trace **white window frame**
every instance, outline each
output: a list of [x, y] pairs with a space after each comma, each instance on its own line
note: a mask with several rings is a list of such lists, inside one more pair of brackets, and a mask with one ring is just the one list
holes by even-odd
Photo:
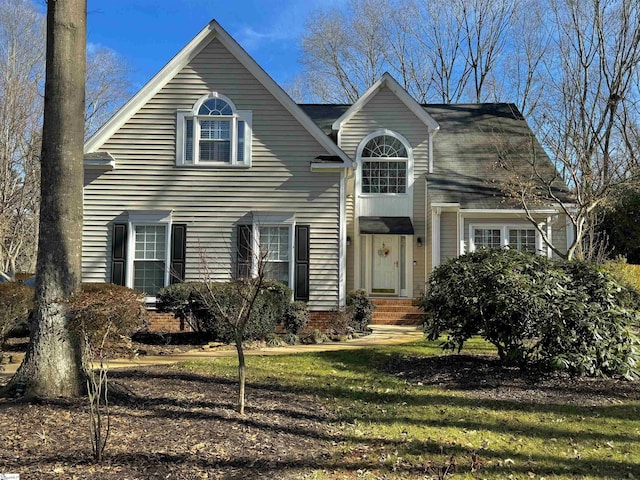
[[471, 223], [469, 226], [469, 235], [468, 240], [470, 253], [476, 251], [475, 239], [475, 229], [496, 229], [500, 230], [501, 240], [500, 238], [501, 248], [509, 248], [509, 230], [533, 230], [535, 233], [536, 244], [535, 245], [535, 253], [541, 255], [547, 255], [546, 249], [543, 246], [542, 238], [537, 229], [531, 225], [523, 224], [507, 224], [485, 223]]
[[[296, 223], [293, 215], [286, 214], [280, 215], [268, 215], [254, 214], [252, 225], [252, 252], [257, 252], [254, 256], [254, 260], [259, 259], [258, 255], [261, 255], [260, 250], [260, 229], [263, 227], [287, 227], [289, 230], [288, 240], [289, 238], [289, 281], [287, 286], [293, 290], [294, 286], [295, 254], [295, 227]], [[258, 273], [258, 261], [252, 261], [251, 268], [252, 274], [255, 278]]]
[[[414, 165], [412, 148], [408, 140], [398, 133], [387, 129], [382, 129], [371, 133], [364, 138], [360, 143], [357, 149], [356, 156], [357, 165], [356, 176], [356, 188], [359, 197], [387, 197], [405, 197], [411, 194], [413, 186]], [[362, 191], [363, 179], [363, 162], [399, 162], [401, 161], [406, 162], [405, 192], [401, 193], [371, 193]], [[380, 136], [389, 136], [397, 139], [402, 143], [407, 153], [407, 157], [362, 157], [365, 146], [373, 139]]]
[[[217, 92], [212, 92], [198, 99], [191, 110], [178, 110], [176, 118], [176, 166], [190, 166], [224, 168], [245, 168], [251, 166], [252, 110], [237, 110], [235, 104], [227, 97]], [[210, 120], [230, 121], [230, 162], [200, 160], [199, 156], [200, 140], [200, 120]], [[232, 110], [232, 114], [222, 116], [198, 115], [199, 108], [207, 101], [213, 99], [219, 99], [227, 103]], [[193, 157], [190, 161], [186, 159], [186, 144], [187, 140], [186, 129], [187, 120], [193, 120]], [[243, 162], [238, 161], [238, 121], [245, 121]]]
[[[171, 250], [171, 227], [172, 225], [171, 212], [139, 212], [134, 213], [130, 212], [129, 216], [127, 236], [127, 252], [126, 287], [134, 289], [134, 273], [135, 251], [135, 227], [140, 226], [165, 226], [165, 257], [164, 286], [169, 286], [170, 276]], [[156, 296], [145, 296], [146, 303], [151, 303], [156, 301]]]

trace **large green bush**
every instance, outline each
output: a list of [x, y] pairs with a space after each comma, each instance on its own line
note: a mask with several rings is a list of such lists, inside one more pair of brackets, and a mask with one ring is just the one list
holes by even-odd
[[[220, 309], [231, 312], [235, 306], [240, 304], [239, 293], [243, 286], [236, 283], [244, 280], [239, 280], [232, 282], [222, 282], [206, 285], [202, 283], [195, 284], [190, 300], [193, 317], [203, 326], [205, 331], [212, 334], [219, 340], [226, 343], [232, 343], [234, 339], [233, 329], [220, 314]], [[274, 332], [277, 326], [283, 319], [291, 298], [291, 290], [280, 282], [272, 281], [265, 281], [257, 297], [248, 323], [244, 331], [243, 340], [265, 340], [269, 334]], [[216, 302], [212, 301], [214, 296]]]
[[21, 324], [26, 322], [30, 311], [33, 307], [34, 295], [34, 288], [15, 282], [4, 282], [0, 284], [0, 348], [1, 348], [10, 332]]
[[445, 332], [449, 335], [443, 345], [447, 349], [460, 349], [471, 336], [480, 335], [496, 346], [500, 358], [506, 363], [535, 369], [562, 368], [579, 375], [608, 375], [617, 374], [629, 377], [637, 376], [636, 364], [638, 360], [637, 311], [629, 306], [627, 292], [607, 274], [582, 262], [553, 261], [541, 256], [512, 250], [489, 250], [475, 252], [453, 259], [437, 268], [432, 274], [427, 292], [420, 300], [420, 305], [427, 313], [424, 327], [428, 337], [433, 340]]

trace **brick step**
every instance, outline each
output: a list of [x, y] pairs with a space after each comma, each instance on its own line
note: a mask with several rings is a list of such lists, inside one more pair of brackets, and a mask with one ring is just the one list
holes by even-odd
[[389, 313], [398, 312], [421, 313], [420, 307], [415, 306], [398, 306], [384, 305], [376, 306], [375, 312], [391, 312]]
[[372, 317], [373, 321], [383, 322], [388, 321], [402, 320], [413, 321], [419, 323], [423, 319], [423, 315], [408, 314], [406, 315], [377, 315]]
[[372, 324], [377, 325], [417, 325], [421, 323], [421, 318], [407, 318], [385, 319], [378, 319], [374, 317], [372, 320]]
[[377, 305], [394, 305], [398, 306], [403, 305], [407, 305], [411, 306], [416, 304], [416, 300], [412, 299], [388, 298], [371, 298], [372, 302]]

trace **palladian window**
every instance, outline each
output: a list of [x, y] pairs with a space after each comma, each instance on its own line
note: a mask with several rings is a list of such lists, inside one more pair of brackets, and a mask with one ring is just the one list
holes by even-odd
[[362, 152], [362, 194], [403, 194], [407, 192], [407, 176], [408, 156], [406, 148], [400, 140], [390, 135], [380, 135], [368, 141]]

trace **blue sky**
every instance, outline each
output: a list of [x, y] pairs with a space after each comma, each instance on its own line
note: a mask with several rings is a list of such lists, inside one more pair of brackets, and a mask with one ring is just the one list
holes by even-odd
[[344, 0], [123, 0], [88, 0], [88, 15], [87, 38], [89, 44], [111, 48], [120, 54], [131, 68], [134, 89], [138, 90], [156, 73], [214, 17], [280, 85], [288, 84], [300, 69], [300, 39], [310, 14], [319, 8], [344, 4]]

